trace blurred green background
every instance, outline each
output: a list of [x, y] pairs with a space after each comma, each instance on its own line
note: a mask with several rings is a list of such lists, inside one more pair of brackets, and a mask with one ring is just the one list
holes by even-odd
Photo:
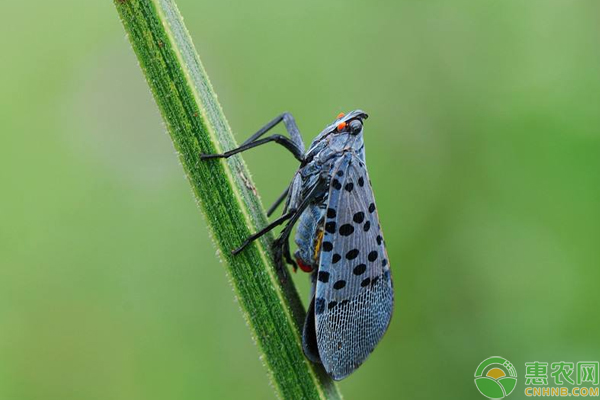
[[[482, 398], [473, 384], [473, 372], [483, 359], [498, 354], [515, 363], [520, 380], [511, 398], [523, 398], [525, 362], [600, 360], [600, 321], [598, 317], [600, 269], [600, 4], [596, 1], [251, 1], [177, 1], [238, 142], [283, 110], [293, 112], [307, 142], [340, 112], [362, 107], [371, 115], [366, 124], [367, 159], [394, 274], [397, 299], [395, 315], [387, 335], [364, 366], [340, 384], [346, 399]], [[3, 2], [0, 35], [3, 54], [0, 73], [0, 399], [268, 399], [274, 396], [207, 230], [112, 3], [61, 0], [57, 2]], [[282, 148], [266, 146], [245, 155], [265, 204], [276, 198], [291, 176], [297, 163]], [[304, 297], [308, 294], [307, 275], [294, 277]]]

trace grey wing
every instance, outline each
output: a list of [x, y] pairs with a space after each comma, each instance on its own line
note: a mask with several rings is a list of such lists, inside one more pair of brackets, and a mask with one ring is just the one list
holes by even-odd
[[387, 254], [380, 227], [372, 190], [365, 166], [361, 160], [347, 152], [335, 166], [332, 175], [325, 219], [325, 231], [322, 244], [315, 295], [315, 321], [316, 339], [320, 358], [327, 372], [336, 380], [344, 378], [361, 365], [383, 336], [390, 322], [393, 308], [393, 288]]

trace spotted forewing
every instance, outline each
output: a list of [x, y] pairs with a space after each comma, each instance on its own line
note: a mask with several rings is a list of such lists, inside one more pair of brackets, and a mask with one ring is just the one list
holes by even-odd
[[372, 351], [385, 332], [391, 318], [393, 303], [393, 292], [389, 264], [372, 190], [365, 165], [355, 154], [345, 153], [333, 167], [324, 224], [324, 233], [317, 276], [314, 303], [316, 339], [320, 358], [326, 369], [335, 379], [341, 379], [348, 375], [361, 364]]

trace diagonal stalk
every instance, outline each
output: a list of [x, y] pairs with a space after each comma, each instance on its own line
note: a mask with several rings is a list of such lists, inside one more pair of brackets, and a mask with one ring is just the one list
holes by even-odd
[[232, 256], [231, 251], [253, 232], [267, 223], [263, 208], [254, 192], [254, 187], [245, 164], [238, 155], [226, 160], [201, 162], [198, 154], [222, 152], [236, 147], [231, 131], [180, 14], [173, 0], [115, 0], [115, 5], [164, 120], [199, 205], [205, 217], [213, 239], [229, 274], [245, 318], [256, 342], [278, 396], [284, 399], [340, 399], [341, 395], [337, 387], [320, 366], [311, 363], [304, 357], [301, 346], [300, 329], [304, 316], [304, 311], [295, 288], [289, 279], [283, 284], [275, 269], [270, 252], [271, 235], [249, 247], [237, 256]]

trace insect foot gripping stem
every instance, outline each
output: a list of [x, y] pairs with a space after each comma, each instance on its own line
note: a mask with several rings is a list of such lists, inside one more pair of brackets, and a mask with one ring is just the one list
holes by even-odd
[[[289, 253], [289, 244], [287, 239], [278, 238], [273, 241], [272, 246], [274, 259], [277, 269], [281, 271], [285, 269], [285, 263], [291, 265], [295, 273], [297, 268], [296, 264]], [[285, 256], [285, 262], [283, 261]]]

